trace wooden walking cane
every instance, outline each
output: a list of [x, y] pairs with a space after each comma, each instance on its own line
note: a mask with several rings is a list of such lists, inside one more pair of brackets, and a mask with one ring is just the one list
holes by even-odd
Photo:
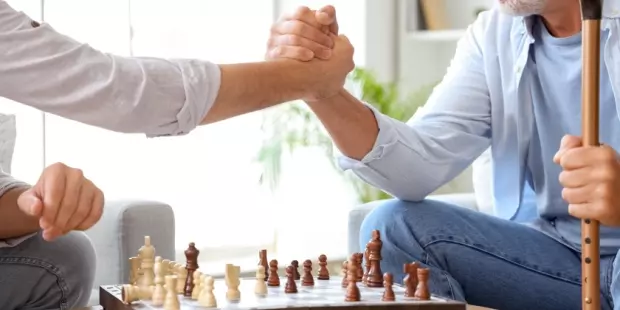
[[[581, 0], [582, 26], [582, 63], [582, 138], [584, 146], [599, 146], [599, 100], [600, 66], [600, 27], [602, 16], [602, 0]], [[582, 252], [582, 310], [600, 310], [600, 250], [599, 221], [583, 219], [581, 224]]]

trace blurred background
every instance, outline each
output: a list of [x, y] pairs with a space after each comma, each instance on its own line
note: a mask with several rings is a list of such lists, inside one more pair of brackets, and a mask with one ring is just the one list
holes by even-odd
[[[255, 264], [257, 248], [265, 248], [279, 257], [317, 257], [321, 252], [332, 258], [347, 255], [347, 213], [354, 205], [388, 196], [335, 167], [337, 152], [318, 122], [302, 103], [295, 102], [198, 129], [185, 137], [148, 139], [141, 135], [127, 135], [110, 132], [42, 113], [0, 98], [0, 113], [16, 114], [18, 136], [12, 166], [12, 175], [34, 184], [44, 167], [59, 161], [83, 169], [86, 175], [103, 189], [108, 199], [144, 199], [165, 202], [173, 207], [176, 218], [177, 259], [183, 262], [182, 252], [190, 241], [195, 242], [201, 251], [201, 259], [220, 266], [220, 261]], [[491, 8], [494, 0], [336, 0], [329, 1], [287, 0], [8, 0], [12, 6], [29, 14], [33, 19], [45, 21], [61, 32], [103, 51], [122, 55], [204, 59], [219, 63], [262, 61], [270, 26], [281, 14], [293, 11], [299, 4], [315, 8], [332, 3], [337, 9], [341, 32], [349, 36], [356, 49], [355, 60], [357, 67], [348, 83], [350, 90], [392, 117], [407, 120], [424, 104], [433, 87], [443, 76], [455, 51], [456, 43], [479, 12]], [[438, 191], [442, 193], [470, 192], [472, 185], [469, 170]]]

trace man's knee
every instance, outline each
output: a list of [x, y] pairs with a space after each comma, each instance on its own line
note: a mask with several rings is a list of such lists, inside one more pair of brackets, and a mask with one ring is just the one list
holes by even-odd
[[[96, 257], [93, 245], [85, 234], [80, 232], [72, 232], [54, 241], [50, 242], [43, 240], [40, 234], [36, 235], [14, 248], [4, 250], [0, 256], [5, 267], [20, 270], [20, 276], [10, 278], [9, 282], [15, 281], [15, 283], [2, 283], [11, 286], [5, 291], [16, 297], [13, 301], [21, 303], [13, 306], [20, 308], [45, 309], [68, 309], [86, 306], [89, 300], [94, 281], [96, 269]], [[23, 290], [18, 282], [29, 285], [28, 290]]]

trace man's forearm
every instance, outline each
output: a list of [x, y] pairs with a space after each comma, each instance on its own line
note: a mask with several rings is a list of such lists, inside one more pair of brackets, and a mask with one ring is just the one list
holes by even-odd
[[219, 65], [222, 73], [220, 87], [215, 102], [203, 120], [202, 124], [210, 124], [233, 117], [261, 110], [285, 102], [300, 99], [308, 93], [312, 86], [313, 75], [310, 69], [311, 64], [286, 59], [276, 61], [223, 65]]
[[377, 138], [379, 131], [376, 119], [372, 111], [347, 91], [343, 89], [337, 95], [327, 99], [315, 102], [308, 102], [309, 106], [321, 121], [327, 130], [335, 144], [344, 155], [350, 158], [360, 160], [371, 151]]
[[28, 188], [20, 187], [8, 191], [0, 197], [0, 239], [5, 239], [19, 237], [38, 231], [39, 229], [38, 219], [27, 215], [18, 208], [17, 199]]

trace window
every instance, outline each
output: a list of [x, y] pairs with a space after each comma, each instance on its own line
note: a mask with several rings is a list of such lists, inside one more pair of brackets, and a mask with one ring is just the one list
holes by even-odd
[[[255, 261], [258, 248], [267, 248], [281, 260], [316, 258], [323, 253], [330, 257], [346, 255], [347, 221], [348, 209], [356, 203], [350, 189], [319, 149], [304, 149], [287, 159], [280, 190], [274, 194], [259, 185], [260, 172], [254, 160], [262, 142], [261, 111], [198, 129], [184, 137], [148, 139], [141, 135], [119, 134], [49, 115], [43, 120], [41, 113], [20, 107], [18, 121], [28, 125], [28, 133], [19, 132], [19, 159], [13, 166], [17, 176], [25, 175], [34, 182], [44, 165], [60, 162], [83, 169], [86, 175], [105, 191], [107, 199], [141, 199], [161, 201], [174, 207], [177, 223], [176, 237], [179, 262], [184, 260], [182, 252], [189, 242], [195, 242], [201, 251], [200, 259], [238, 261], [246, 257]], [[43, 2], [44, 20], [61, 32], [104, 51], [124, 55], [206, 59], [218, 63], [259, 61], [263, 59], [265, 45], [271, 24], [284, 11], [290, 12], [300, 3], [315, 7], [322, 4], [298, 0], [66, 0], [48, 0]], [[356, 44], [356, 61], [360, 66], [365, 64], [366, 29], [365, 7], [343, 1], [335, 1], [340, 13], [341, 30]], [[35, 17], [41, 0], [30, 0]], [[25, 156], [26, 153], [45, 154], [36, 156]]]

